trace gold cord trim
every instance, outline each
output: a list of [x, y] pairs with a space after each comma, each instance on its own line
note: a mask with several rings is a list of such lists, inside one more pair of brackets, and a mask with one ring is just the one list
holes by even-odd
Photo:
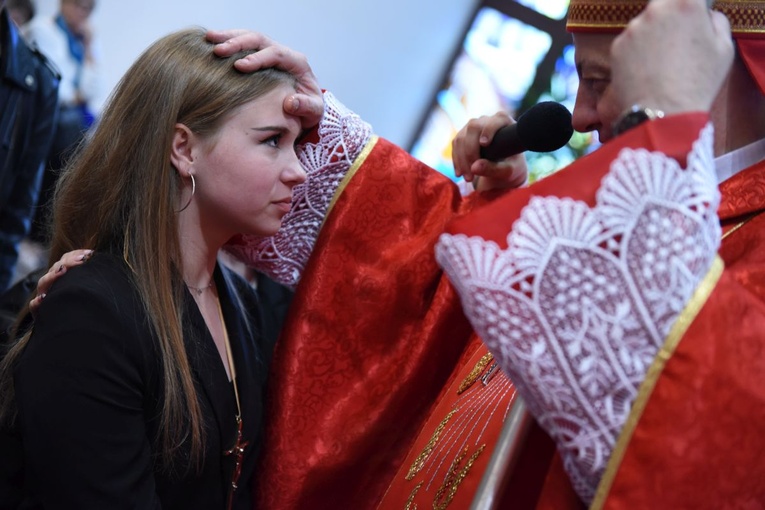
[[457, 409], [452, 409], [438, 426], [430, 439], [423, 449], [423, 450], [413, 462], [405, 478], [406, 481], [411, 481], [424, 466], [426, 460], [434, 448], [438, 440], [446, 425], [451, 418], [457, 411]]
[[329, 218], [331, 212], [337, 201], [350, 181], [358, 170], [364, 163], [371, 152], [376, 145], [379, 139], [378, 135], [372, 135], [370, 139], [356, 158], [348, 171], [340, 183], [331, 200], [322, 224], [322, 228], [327, 218]]
[[451, 503], [460, 485], [469, 472], [476, 460], [484, 450], [487, 444], [482, 444], [478, 449], [468, 460], [464, 467], [458, 468], [469, 450], [467, 445], [453, 462], [449, 469], [447, 476], [443, 484], [436, 493], [433, 505], [434, 510], [445, 510]]
[[472, 386], [478, 379], [480, 375], [494, 358], [491, 353], [487, 353], [481, 358], [470, 372], [461, 383], [457, 391], [457, 395], [461, 394]]
[[414, 501], [417, 494], [421, 488], [425, 483], [421, 480], [415, 487], [412, 491], [406, 503], [405, 510], [418, 510], [418, 505]]
[[764, 211], [760, 211], [750, 216], [737, 224], [728, 231], [723, 234], [721, 238], [723, 240], [725, 239], [736, 231], [755, 218], [760, 215]]
[[684, 335], [708, 299], [723, 272], [724, 264], [720, 257], [716, 256], [708, 272], [671, 329], [665, 341], [648, 370], [645, 379], [641, 385], [629, 416], [618, 439], [589, 510], [600, 510], [604, 505], [631, 439], [654, 388], [667, 363], [672, 356]]

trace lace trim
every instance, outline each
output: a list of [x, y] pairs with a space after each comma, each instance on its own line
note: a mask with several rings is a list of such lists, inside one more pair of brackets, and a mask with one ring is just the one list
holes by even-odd
[[443, 234], [436, 248], [437, 259], [457, 288], [470, 321], [514, 383], [538, 422], [555, 439], [576, 492], [590, 503], [647, 370], [673, 324], [709, 268], [719, 246], [721, 233], [716, 213], [720, 198], [715, 179], [712, 149], [712, 125], [705, 127], [688, 158], [688, 170], [682, 170], [676, 161], [662, 154], [625, 148], [614, 161], [597, 194], [595, 208], [569, 198], [533, 197], [509, 233], [507, 250], [481, 238]]
[[223, 248], [240, 260], [283, 284], [293, 288], [297, 285], [314, 246], [333, 197], [345, 175], [372, 136], [372, 127], [344, 106], [330, 92], [324, 94], [325, 109], [323, 118], [318, 128], [319, 142], [302, 144], [297, 149], [298, 157], [307, 174], [306, 181], [293, 189], [293, 208], [283, 219], [282, 228], [274, 236], [265, 238], [251, 235], [240, 235]]

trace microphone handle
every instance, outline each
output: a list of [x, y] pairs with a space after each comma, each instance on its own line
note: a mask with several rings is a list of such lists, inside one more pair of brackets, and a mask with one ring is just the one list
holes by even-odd
[[519, 137], [517, 129], [518, 124], [516, 123], [511, 125], [500, 128], [496, 133], [489, 145], [480, 149], [480, 154], [481, 158], [496, 162], [525, 151], [527, 149]]

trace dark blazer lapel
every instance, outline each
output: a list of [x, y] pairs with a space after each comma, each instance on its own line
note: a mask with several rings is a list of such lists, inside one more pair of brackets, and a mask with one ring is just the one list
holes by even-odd
[[213, 339], [201, 314], [191, 294], [186, 288], [184, 298], [185, 309], [184, 332], [184, 339], [192, 370], [198, 383], [201, 388], [200, 397], [205, 397], [207, 405], [212, 409], [217, 427], [217, 431], [209, 431], [218, 434], [220, 443], [224, 448], [235, 439], [235, 424], [236, 406], [232, 386], [227, 377], [225, 369]]

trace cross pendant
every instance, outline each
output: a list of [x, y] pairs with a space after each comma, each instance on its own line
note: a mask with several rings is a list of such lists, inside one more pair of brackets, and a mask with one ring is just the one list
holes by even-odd
[[229, 494], [228, 508], [231, 509], [233, 504], [233, 496], [238, 487], [237, 485], [241, 475], [243, 456], [246, 448], [250, 443], [247, 441], [242, 441], [242, 420], [240, 416], [237, 416], [237, 435], [235, 444], [232, 448], [223, 452], [224, 456], [234, 456], [235, 464], [232, 477], [231, 490]]

